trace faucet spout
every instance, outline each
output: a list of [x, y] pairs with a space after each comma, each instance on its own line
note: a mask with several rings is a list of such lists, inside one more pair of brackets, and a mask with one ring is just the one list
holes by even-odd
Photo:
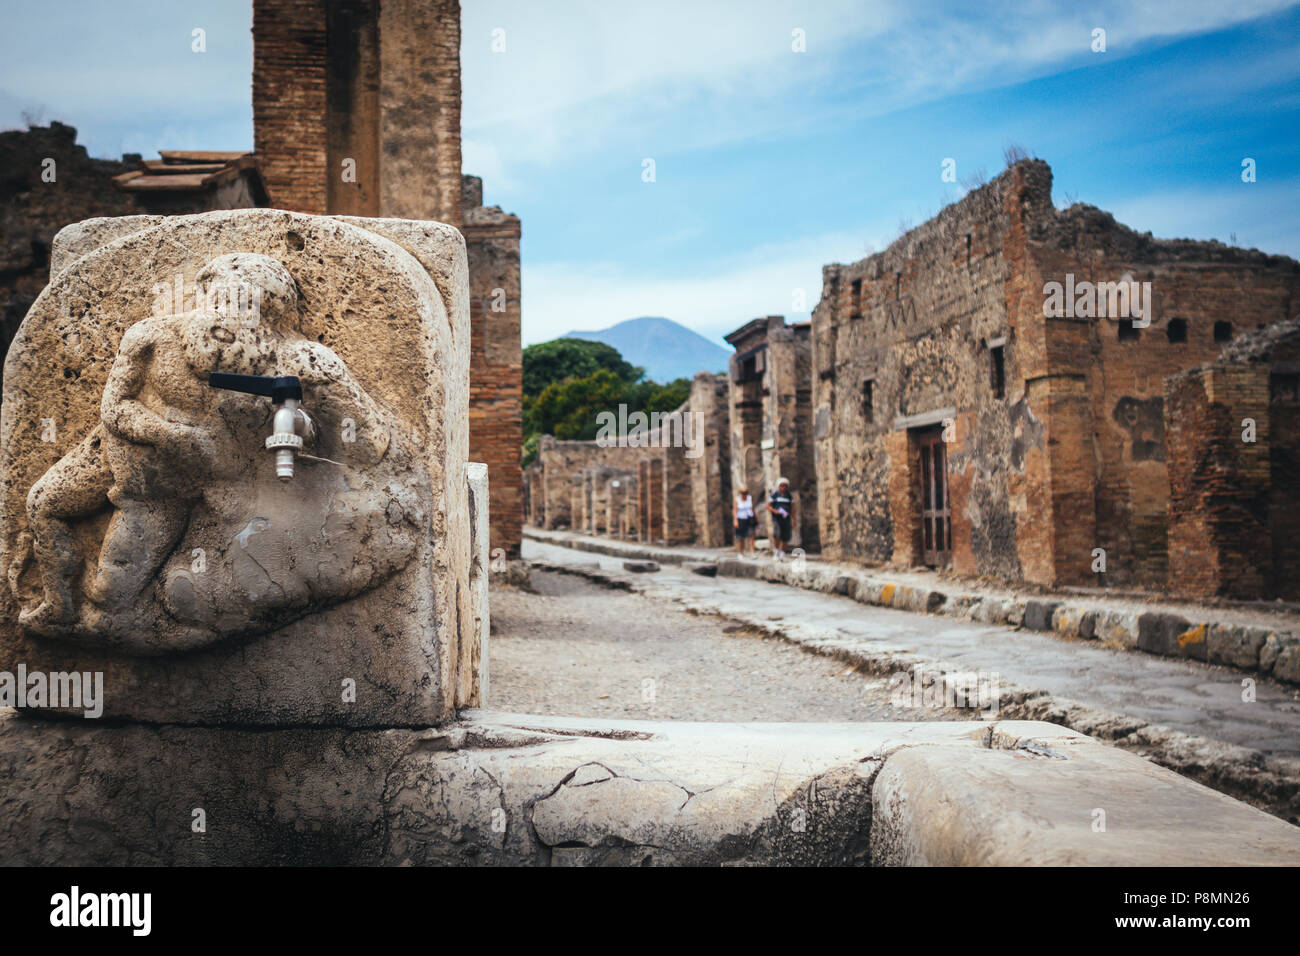
[[311, 437], [314, 430], [310, 419], [300, 405], [302, 391], [299, 379], [292, 376], [268, 377], [214, 372], [209, 375], [209, 385], [213, 387], [271, 397], [275, 407], [272, 423], [272, 435], [265, 440], [265, 447], [275, 453], [276, 473], [279, 480], [288, 481], [294, 476], [294, 457], [304, 446], [303, 436]]
[[275, 452], [276, 472], [278, 478], [283, 481], [293, 479], [295, 454], [303, 448], [303, 438], [297, 434], [300, 408], [297, 400], [289, 398], [278, 405], [274, 414], [272, 424], [272, 435], [266, 439], [265, 447]]

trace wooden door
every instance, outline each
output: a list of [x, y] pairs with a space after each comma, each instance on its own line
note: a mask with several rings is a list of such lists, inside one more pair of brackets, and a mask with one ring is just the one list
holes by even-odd
[[947, 564], [951, 553], [951, 528], [946, 473], [946, 445], [942, 437], [942, 429], [933, 429], [918, 434], [917, 439], [920, 461], [919, 474], [921, 485], [922, 558], [925, 565], [935, 567]]

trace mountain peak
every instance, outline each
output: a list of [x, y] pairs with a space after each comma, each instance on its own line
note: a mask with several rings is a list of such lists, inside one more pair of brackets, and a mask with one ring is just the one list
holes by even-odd
[[624, 320], [602, 330], [569, 332], [565, 337], [599, 341], [616, 348], [629, 363], [644, 367], [648, 378], [663, 383], [679, 378], [690, 378], [700, 371], [718, 372], [727, 369], [730, 351], [679, 323], [665, 317], [645, 316]]

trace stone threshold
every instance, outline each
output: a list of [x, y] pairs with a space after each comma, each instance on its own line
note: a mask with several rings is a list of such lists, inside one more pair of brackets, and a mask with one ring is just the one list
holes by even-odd
[[1029, 595], [1012, 590], [977, 587], [934, 587], [920, 581], [925, 575], [893, 574], [809, 559], [776, 561], [767, 556], [746, 558], [698, 548], [648, 545], [530, 527], [523, 534], [532, 540], [630, 560], [645, 560], [691, 566], [703, 573], [759, 580], [849, 597], [861, 603], [920, 613], [939, 614], [978, 622], [1054, 633], [1061, 636], [1099, 642], [1105, 647], [1224, 665], [1300, 687], [1300, 616], [1178, 603], [1083, 597], [1072, 594]]

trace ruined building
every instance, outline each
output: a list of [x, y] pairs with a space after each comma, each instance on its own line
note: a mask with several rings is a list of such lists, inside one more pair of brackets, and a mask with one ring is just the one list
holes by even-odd
[[794, 505], [792, 546], [809, 551], [819, 550], [818, 495], [813, 459], [813, 437], [811, 403], [811, 329], [809, 323], [787, 326], [780, 315], [753, 320], [723, 338], [737, 350], [730, 360], [729, 422], [731, 431], [733, 488], [746, 487], [759, 509], [782, 476], [788, 478]]
[[56, 121], [47, 126], [0, 133], [0, 357], [7, 351], [12, 337], [34, 301], [49, 280], [49, 261], [54, 235], [64, 226], [93, 217], [188, 213], [266, 205], [266, 191], [255, 159], [247, 153], [166, 151], [160, 160], [143, 160], [137, 155], [124, 156], [121, 161], [90, 158], [84, 146], [77, 145], [75, 128]]
[[[796, 502], [796, 545], [831, 558], [880, 565], [932, 567], [1019, 583], [1143, 588], [1203, 597], [1300, 598], [1300, 277], [1300, 262], [1210, 241], [1158, 240], [1135, 232], [1093, 206], [1053, 207], [1048, 164], [1026, 159], [873, 256], [823, 269], [823, 293], [809, 324], [788, 326], [780, 316], [756, 319], [725, 337], [733, 346], [724, 420], [709, 418], [713, 461], [729, 461], [730, 487], [692, 476], [692, 521], [669, 525], [684, 496], [669, 493], [672, 458], [643, 448], [635, 466], [593, 443], [546, 443], [529, 493], [532, 520], [541, 526], [585, 528], [562, 502], [584, 467], [609, 464], [638, 469], [637, 536], [643, 540], [690, 541], [718, 547], [730, 536], [730, 490], [745, 483], [760, 505], [781, 474], [790, 479]], [[698, 377], [688, 408], [707, 407]]]
[[468, 247], [471, 297], [470, 458], [489, 465], [492, 547], [518, 555], [523, 509], [520, 465], [522, 389], [520, 317], [519, 219], [495, 207], [482, 207], [482, 181], [461, 175], [460, 5], [456, 0], [257, 0], [253, 4], [254, 71], [253, 82], [254, 139], [273, 205], [299, 212], [441, 221], [461, 229]]
[[558, 441], [551, 436], [542, 436], [537, 458], [526, 473], [528, 523], [545, 528], [562, 528], [665, 544], [703, 543], [708, 546], [723, 546], [731, 540], [730, 502], [731, 474], [726, 377], [701, 371], [694, 378], [689, 398], [677, 410], [651, 418], [652, 427], [614, 438], [589, 441]]
[[1300, 318], [1247, 333], [1224, 350], [1217, 360], [1165, 379], [1165, 429], [1170, 488], [1169, 556], [1173, 586], [1180, 592], [1200, 596], [1300, 598], [1300, 407]]
[[[1184, 569], [1169, 545], [1191, 491], [1182, 487], [1171, 501], [1171, 473], [1181, 483], [1206, 469], [1183, 458], [1205, 443], [1241, 438], [1241, 431], [1167, 441], [1166, 379], [1215, 360], [1234, 337], [1294, 317], [1300, 305], [1300, 262], [1205, 241], [1160, 240], [1132, 231], [1098, 209], [1080, 204], [1059, 212], [1051, 203], [1051, 170], [1040, 160], [1019, 163], [879, 253], [851, 264], [825, 267], [823, 297], [812, 314], [816, 456], [823, 549], [830, 555], [903, 565], [949, 566], [956, 572], [1050, 585], [1095, 583], [1184, 590]], [[1230, 395], [1231, 415], [1268, 421], [1269, 390], [1259, 386]], [[1216, 371], [1203, 374], [1211, 404], [1220, 402]], [[1261, 468], [1269, 453], [1257, 449], [1247, 470]]]

